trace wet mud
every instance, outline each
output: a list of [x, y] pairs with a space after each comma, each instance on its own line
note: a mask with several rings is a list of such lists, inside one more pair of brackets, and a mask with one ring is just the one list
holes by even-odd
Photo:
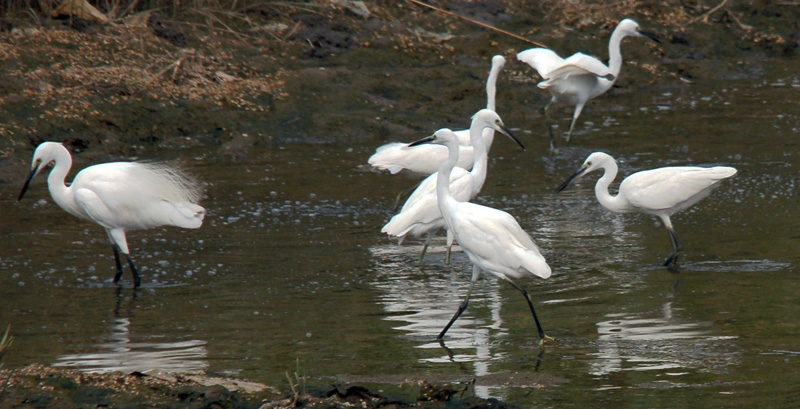
[[[0, 127], [0, 175], [6, 182], [19, 176], [12, 170], [28, 160], [35, 145], [46, 140], [66, 141], [77, 153], [92, 157], [137, 157], [180, 147], [197, 147], [205, 151], [247, 155], [247, 146], [295, 143], [330, 143], [390, 135], [394, 140], [411, 138], [429, 130], [430, 117], [445, 118], [462, 127], [466, 121], [458, 115], [480, 105], [485, 64], [493, 54], [505, 54], [512, 62], [514, 53], [531, 45], [450, 16], [406, 2], [371, 2], [367, 15], [356, 14], [342, 2], [324, 2], [298, 6], [265, 6], [245, 13], [247, 24], [194, 14], [166, 16], [150, 11], [128, 16], [111, 25], [75, 19], [31, 19], [27, 13], [2, 17], [4, 29], [0, 31], [0, 69], [4, 74], [0, 105], [5, 114]], [[534, 4], [494, 1], [481, 3], [451, 2], [440, 4], [443, 8], [529, 38], [565, 53], [581, 50], [605, 58], [607, 37], [621, 16], [634, 17], [663, 40], [661, 45], [625, 46], [626, 70], [611, 92], [632, 92], [632, 88], [667, 87], [713, 78], [758, 75], [771, 58], [791, 58], [798, 54], [798, 8], [773, 2], [735, 3], [716, 10], [704, 2], [606, 4], [602, 2], [538, 2]], [[506, 70], [517, 83], [537, 81], [523, 65], [509, 64]], [[546, 102], [543, 96], [530, 92], [523, 101], [506, 94], [510, 104], [538, 106]]]
[[[0, 409], [11, 408], [81, 408], [85, 407], [172, 408], [257, 409], [305, 407], [312, 408], [392, 408], [407, 407], [430, 408], [517, 408], [494, 399], [475, 398], [469, 382], [436, 382], [414, 377], [403, 379], [393, 379], [391, 383], [404, 384], [406, 391], [391, 395], [372, 391], [368, 387], [344, 382], [333, 382], [327, 387], [308, 391], [295, 384], [293, 390], [285, 392], [261, 384], [236, 379], [211, 377], [202, 373], [171, 374], [160, 372], [148, 374], [138, 372], [130, 373], [94, 374], [35, 365], [17, 369], [0, 371]], [[388, 383], [385, 379], [371, 379], [362, 381]]]

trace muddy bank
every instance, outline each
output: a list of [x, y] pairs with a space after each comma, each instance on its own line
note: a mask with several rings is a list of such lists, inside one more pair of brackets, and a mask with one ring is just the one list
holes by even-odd
[[87, 408], [91, 407], [166, 408], [262, 409], [302, 407], [317, 408], [391, 408], [406, 407], [429, 408], [511, 408], [515, 407], [493, 399], [474, 398], [469, 384], [445, 384], [433, 385], [424, 381], [403, 381], [417, 396], [388, 396], [362, 386], [346, 384], [332, 384], [328, 387], [312, 391], [302, 390], [300, 385], [293, 385], [293, 390], [285, 393], [264, 385], [241, 380], [211, 377], [200, 373], [174, 375], [162, 372], [149, 374], [137, 373], [91, 374], [36, 365], [32, 365], [12, 371], [0, 371], [0, 408]]
[[[322, 1], [291, 5], [264, 6], [235, 16], [207, 11], [164, 16], [152, 11], [122, 16], [109, 25], [78, 19], [31, 18], [31, 13], [4, 16], [0, 40], [0, 68], [4, 78], [0, 93], [0, 134], [0, 177], [18, 179], [17, 167], [23, 166], [35, 145], [45, 140], [65, 141], [89, 163], [114, 157], [136, 157], [188, 147], [212, 154], [246, 155], [251, 145], [298, 143], [332, 143], [355, 138], [374, 138], [377, 142], [412, 138], [430, 130], [432, 118], [445, 118], [441, 125], [465, 125], [464, 113], [483, 105], [482, 83], [491, 54], [505, 54], [509, 59], [505, 74], [514, 90], [500, 94], [512, 106], [540, 106], [547, 98], [533, 89], [536, 79], [530, 69], [513, 60], [514, 53], [532, 45], [407, 2], [370, 2], [366, 14], [346, 5], [352, 3]], [[630, 41], [622, 47], [627, 62], [615, 90], [693, 83], [716, 77], [756, 75], [771, 58], [796, 58], [800, 33], [797, 6], [775, 2], [739, 2], [717, 8], [707, 2], [623, 2], [613, 5], [591, 1], [571, 2], [551, 1], [526, 4], [496, 0], [482, 3], [446, 2], [439, 6], [545, 44], [565, 54], [580, 50], [605, 57], [607, 39], [616, 22], [624, 16], [633, 17], [663, 40], [661, 46]]]

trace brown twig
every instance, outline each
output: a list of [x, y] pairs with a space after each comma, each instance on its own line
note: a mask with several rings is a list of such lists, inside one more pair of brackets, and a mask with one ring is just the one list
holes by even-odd
[[288, 33], [289, 34], [284, 35], [282, 39], [281, 40], [285, 42], [287, 40], [295, 33], [301, 24], [301, 22], [299, 21], [295, 23], [295, 24], [292, 28]]
[[196, 28], [202, 28], [210, 30], [233, 35], [242, 39], [242, 37], [251, 38], [256, 38], [256, 37], [243, 33], [232, 30], [229, 28], [221, 28], [214, 26], [206, 24], [190, 22], [181, 21], [173, 20], [164, 20], [174, 24], [184, 25]]
[[740, 28], [746, 31], [749, 31], [753, 29], [753, 26], [747, 25], [742, 23], [731, 11], [726, 9], [727, 13]]
[[723, 7], [727, 4], [729, 0], [723, 0], [722, 2], [707, 12], [700, 16], [690, 21], [685, 25], [687, 26], [696, 23], [696, 22], [701, 20], [705, 23], [709, 22], [708, 21], [709, 16]]
[[426, 7], [439, 12], [446, 14], [450, 16], [459, 18], [480, 26], [528, 43], [540, 47], [547, 47], [540, 43], [530, 40], [518, 35], [509, 32], [479, 21], [445, 10], [431, 5], [418, 0], [407, 0], [420, 6]]

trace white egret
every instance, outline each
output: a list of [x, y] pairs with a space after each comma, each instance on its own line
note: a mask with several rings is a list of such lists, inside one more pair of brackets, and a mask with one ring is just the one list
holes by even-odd
[[[638, 23], [630, 19], [624, 19], [617, 26], [611, 36], [609, 44], [609, 62], [608, 67], [597, 59], [588, 55], [578, 52], [564, 60], [550, 49], [542, 48], [534, 48], [522, 51], [516, 55], [519, 60], [532, 66], [544, 80], [538, 84], [538, 87], [549, 91], [553, 97], [543, 110], [547, 118], [549, 108], [553, 103], [558, 101], [575, 107], [574, 113], [566, 139], [569, 143], [577, 119], [587, 101], [605, 93], [615, 83], [621, 68], [622, 60], [620, 46], [622, 39], [627, 36], [644, 36], [655, 41], [660, 42], [653, 34], [640, 30]], [[555, 150], [552, 129], [550, 129], [551, 143], [551, 150]]]
[[617, 175], [618, 167], [613, 157], [600, 151], [590, 154], [579, 170], [558, 187], [557, 191], [562, 191], [574, 180], [595, 170], [603, 169], [604, 173], [595, 185], [595, 194], [601, 205], [610, 211], [622, 213], [635, 212], [653, 215], [660, 218], [668, 232], [673, 246], [673, 251], [664, 262], [664, 266], [675, 265], [682, 246], [672, 225], [670, 216], [691, 206], [707, 196], [721, 181], [734, 176], [737, 172], [736, 168], [723, 166], [705, 167], [685, 166], [660, 168], [637, 172], [624, 179], [620, 185], [616, 197], [609, 194], [608, 187]]
[[[410, 147], [408, 143], [400, 142], [393, 142], [380, 146], [368, 160], [369, 164], [376, 168], [390, 171], [393, 175], [405, 169], [411, 172], [427, 175], [436, 172], [441, 163], [447, 158], [447, 149], [438, 145], [426, 145]], [[491, 70], [486, 83], [487, 103], [487, 109], [495, 111], [496, 89], [496, 80], [505, 63], [505, 57], [497, 55], [492, 58]], [[459, 138], [459, 145], [460, 153], [458, 167], [468, 169], [474, 164], [474, 149], [470, 140], [469, 130], [455, 131]], [[485, 129], [483, 136], [487, 150], [491, 147], [494, 134], [491, 129]]]
[[[472, 281], [464, 301], [460, 304], [455, 314], [436, 338], [442, 339], [448, 330], [468, 306], [470, 295], [475, 283], [481, 272], [493, 275], [508, 282], [523, 294], [528, 304], [536, 324], [542, 342], [553, 339], [545, 335], [536, 313], [530, 296], [526, 290], [512, 279], [533, 275], [547, 279], [551, 274], [551, 269], [530, 236], [522, 229], [513, 216], [503, 211], [472, 203], [458, 201], [450, 191], [449, 177], [458, 160], [458, 143], [456, 135], [448, 129], [440, 129], [433, 135], [416, 142], [412, 145], [428, 143], [442, 144], [448, 148], [448, 158], [441, 166], [438, 172], [437, 188], [438, 204], [448, 229], [455, 237], [473, 265]], [[491, 126], [496, 130], [511, 136], [511, 132], [504, 126], [499, 118]]]
[[[445, 227], [445, 222], [439, 209], [436, 190], [438, 173], [433, 173], [423, 180], [409, 197], [399, 212], [380, 231], [399, 238], [401, 244], [407, 236], [414, 237], [427, 236], [420, 255], [419, 264], [423, 261], [426, 251], [433, 237], [441, 228]], [[471, 172], [457, 166], [450, 174], [450, 190], [455, 198], [460, 201], [468, 201], [477, 196], [481, 190], [486, 178], [488, 165], [488, 148], [485, 144], [486, 129], [493, 131], [492, 126], [499, 117], [492, 109], [482, 109], [473, 115], [469, 132], [474, 153], [474, 161]], [[446, 263], [449, 264], [450, 252], [453, 242], [453, 235], [448, 232], [447, 243]], [[524, 145], [513, 135], [509, 135], [516, 143], [524, 149]], [[427, 145], [442, 147], [441, 145]]]
[[74, 216], [92, 221], [105, 228], [114, 252], [116, 271], [113, 282], [117, 283], [123, 272], [119, 252], [125, 255], [133, 275], [135, 287], [140, 287], [141, 280], [130, 254], [126, 238], [126, 231], [152, 228], [164, 225], [198, 229], [202, 224], [206, 209], [196, 204], [200, 196], [199, 184], [179, 169], [158, 163], [132, 162], [116, 162], [99, 164], [85, 168], [76, 175], [70, 185], [66, 186], [65, 179], [72, 165], [72, 159], [68, 150], [60, 143], [46, 142], [39, 145], [34, 153], [31, 171], [19, 195], [19, 201], [24, 196], [32, 179], [52, 161], [54, 165], [47, 179], [49, 191], [54, 201], [63, 209]]

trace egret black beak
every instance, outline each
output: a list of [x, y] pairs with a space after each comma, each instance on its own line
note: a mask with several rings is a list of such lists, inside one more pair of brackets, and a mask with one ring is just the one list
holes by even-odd
[[500, 132], [504, 134], [510, 138], [515, 142], [524, 150], [526, 150], [525, 146], [509, 129], [502, 125], [498, 125], [500, 129]]
[[36, 175], [38, 173], [40, 165], [38, 163], [37, 165], [33, 167], [22, 188], [20, 193], [18, 197], [18, 201], [21, 200], [28, 189], [31, 181]]
[[639, 30], [638, 32], [639, 34], [648, 38], [656, 42], [657, 43], [661, 43], [659, 39], [653, 34], [649, 32]]
[[564, 190], [570, 183], [584, 174], [587, 168], [585, 167], [581, 167], [580, 169], [571, 176], [556, 189], [556, 192], [560, 192]]
[[414, 142], [413, 142], [408, 145], [408, 147], [412, 147], [424, 144], [433, 142], [435, 139], [435, 135], [431, 135]]

